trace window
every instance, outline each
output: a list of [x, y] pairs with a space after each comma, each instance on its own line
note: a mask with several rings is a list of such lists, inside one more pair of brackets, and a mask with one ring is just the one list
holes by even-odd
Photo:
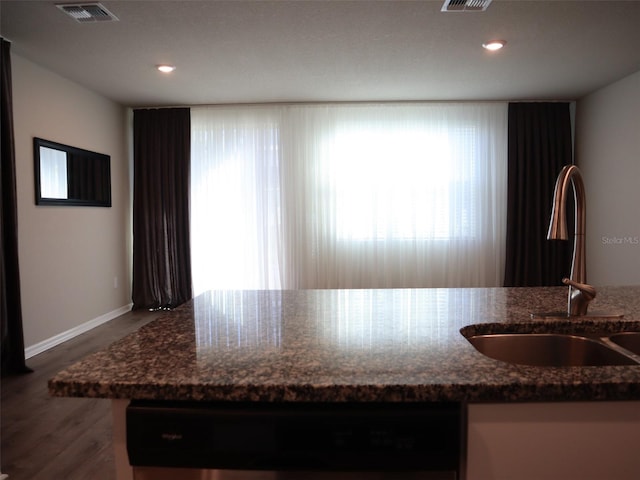
[[[471, 192], [473, 185], [473, 158], [455, 157], [455, 143], [459, 140], [455, 134], [418, 129], [410, 131], [380, 131], [373, 129], [367, 132], [345, 132], [335, 139], [335, 149], [327, 160], [329, 165], [323, 182], [336, 198], [337, 240], [446, 240], [457, 237], [472, 237], [476, 235]], [[456, 205], [455, 196], [461, 199]]]

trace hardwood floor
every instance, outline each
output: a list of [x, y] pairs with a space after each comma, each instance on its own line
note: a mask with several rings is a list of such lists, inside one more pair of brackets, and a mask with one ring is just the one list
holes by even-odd
[[94, 399], [59, 398], [48, 396], [47, 381], [59, 371], [131, 332], [159, 316], [162, 312], [135, 311], [127, 313], [73, 339], [27, 360], [27, 365], [35, 371], [29, 374], [2, 378], [0, 403], [1, 415], [0, 472], [10, 475], [8, 480], [115, 480], [114, 458], [111, 445], [112, 434], [110, 400]]

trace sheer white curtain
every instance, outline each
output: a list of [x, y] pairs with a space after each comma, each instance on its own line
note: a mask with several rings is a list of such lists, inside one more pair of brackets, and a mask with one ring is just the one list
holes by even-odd
[[279, 289], [283, 287], [280, 271], [282, 245], [280, 185], [279, 112], [264, 108], [255, 109], [202, 107], [191, 109], [191, 252], [194, 295], [213, 289]]
[[192, 109], [192, 231], [195, 293], [214, 288], [348, 288], [499, 286], [503, 276], [506, 208], [507, 103], [422, 103], [412, 104], [297, 105], [223, 108], [207, 107]]

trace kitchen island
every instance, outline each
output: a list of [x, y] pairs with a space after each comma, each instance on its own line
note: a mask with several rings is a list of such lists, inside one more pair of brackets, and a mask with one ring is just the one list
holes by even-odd
[[[215, 402], [253, 402], [270, 403], [303, 402], [325, 403], [458, 402], [468, 408], [467, 478], [481, 478], [482, 464], [491, 452], [486, 435], [474, 427], [474, 419], [493, 418], [494, 426], [504, 420], [494, 418], [494, 412], [508, 411], [508, 424], [518, 425], [513, 409], [522, 409], [524, 422], [530, 413], [541, 418], [536, 408], [557, 405], [560, 413], [550, 414], [556, 418], [569, 406], [572, 412], [587, 408], [572, 424], [593, 420], [598, 425], [623, 425], [640, 427], [640, 365], [539, 368], [496, 361], [477, 352], [462, 334], [505, 332], [550, 332], [583, 333], [606, 331], [640, 331], [640, 287], [601, 287], [590, 311], [621, 312], [625, 317], [606, 321], [597, 317], [557, 320], [531, 320], [530, 313], [561, 311], [566, 308], [566, 287], [537, 288], [334, 290], [266, 291], [212, 291], [199, 296], [121, 340], [57, 374], [49, 383], [50, 394], [60, 396], [107, 398], [113, 400], [115, 420], [114, 435], [117, 456], [127, 455], [117, 447], [124, 434], [124, 409], [129, 400]], [[622, 466], [634, 473], [640, 472], [639, 460], [630, 457]], [[494, 462], [489, 466], [496, 479], [501, 476]], [[628, 458], [619, 448], [616, 464]], [[126, 469], [119, 467], [119, 477], [126, 478]], [[611, 417], [612, 413], [625, 414], [620, 419]]]

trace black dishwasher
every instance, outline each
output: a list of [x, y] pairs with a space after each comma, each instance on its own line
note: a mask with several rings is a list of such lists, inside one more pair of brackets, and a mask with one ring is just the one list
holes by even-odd
[[[459, 477], [464, 431], [462, 408], [459, 403], [270, 403], [254, 402], [244, 403], [226, 402], [204, 403], [132, 401], [126, 410], [127, 449], [135, 480], [174, 478], [187, 478], [187, 473], [201, 472], [195, 478], [224, 478], [223, 471], [229, 471], [229, 478], [304, 478], [318, 472], [334, 473], [357, 478], [440, 478], [455, 479]], [[216, 470], [216, 477], [204, 475], [207, 470]], [[237, 476], [238, 471], [244, 472], [242, 477]]]

